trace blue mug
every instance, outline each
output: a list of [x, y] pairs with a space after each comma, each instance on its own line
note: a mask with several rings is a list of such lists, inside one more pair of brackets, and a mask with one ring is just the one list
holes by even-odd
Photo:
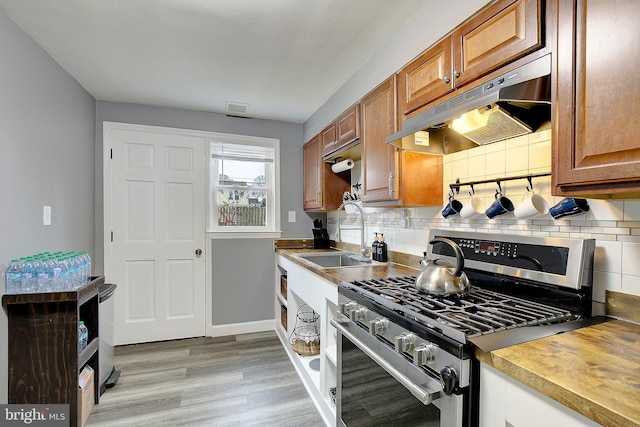
[[556, 220], [566, 216], [575, 215], [581, 214], [589, 211], [589, 206], [587, 200], [583, 199], [570, 198], [566, 198], [548, 210], [550, 214]]
[[507, 197], [501, 196], [496, 196], [496, 199], [489, 207], [485, 212], [486, 216], [490, 219], [495, 217], [501, 215], [514, 211], [514, 206], [512, 202]]
[[446, 205], [442, 211], [442, 215], [444, 218], [448, 218], [449, 216], [458, 215], [461, 210], [463, 206], [463, 204], [459, 201], [455, 199], [451, 199], [447, 205]]

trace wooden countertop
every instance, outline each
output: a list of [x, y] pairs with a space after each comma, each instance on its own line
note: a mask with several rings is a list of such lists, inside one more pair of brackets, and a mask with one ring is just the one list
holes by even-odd
[[[615, 320], [488, 352], [476, 348], [475, 355], [479, 360], [595, 421], [605, 426], [640, 426], [640, 325], [622, 320]], [[304, 248], [277, 246], [275, 250], [286, 258], [337, 285], [342, 281], [347, 281], [413, 275], [417, 275], [420, 270], [398, 263], [379, 263], [366, 267], [318, 268], [295, 255], [300, 253], [339, 250], [335, 249], [313, 249], [308, 246]]]
[[486, 353], [476, 348], [476, 357], [481, 361], [595, 421], [605, 426], [640, 426], [640, 325], [620, 320], [616, 320], [496, 350]]

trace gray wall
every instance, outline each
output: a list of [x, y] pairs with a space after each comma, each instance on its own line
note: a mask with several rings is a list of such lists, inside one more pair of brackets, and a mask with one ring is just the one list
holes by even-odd
[[[276, 138], [280, 140], [281, 172], [280, 188], [281, 198], [281, 221], [282, 237], [312, 237], [313, 217], [327, 217], [323, 214], [309, 215], [302, 210], [302, 125], [268, 120], [236, 118], [213, 113], [142, 105], [97, 101], [96, 152], [96, 226], [95, 230], [96, 252], [99, 264], [94, 270], [103, 273], [103, 246], [102, 231], [103, 225], [102, 150], [103, 144], [102, 123], [106, 121], [138, 124]], [[270, 319], [274, 318], [273, 298], [263, 298], [267, 293], [272, 296], [274, 289], [273, 280], [274, 276], [273, 243], [272, 239], [227, 240], [214, 241], [212, 253], [213, 311], [213, 325], [220, 325]], [[286, 222], [289, 210], [296, 211], [296, 223]], [[259, 273], [255, 265], [263, 266]], [[247, 304], [246, 295], [251, 299]]]
[[[87, 92], [0, 9], [0, 143], [3, 159], [0, 169], [0, 180], [3, 200], [0, 215], [0, 271], [4, 272], [8, 261], [12, 258], [45, 251], [68, 250], [87, 250], [93, 255], [94, 239], [94, 133], [95, 101]], [[7, 403], [7, 320], [3, 309], [0, 318], [0, 402]], [[42, 213], [44, 204], [52, 207], [52, 226], [42, 226]], [[4, 294], [6, 288], [0, 285], [0, 293]]]
[[213, 302], [212, 307], [212, 325], [221, 325], [265, 320], [274, 318], [274, 277], [275, 253], [273, 247], [273, 241], [269, 239], [221, 239], [212, 241], [211, 253], [212, 261]]

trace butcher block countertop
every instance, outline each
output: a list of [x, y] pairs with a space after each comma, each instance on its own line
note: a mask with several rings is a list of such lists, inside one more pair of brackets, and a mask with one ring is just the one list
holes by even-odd
[[640, 426], [640, 325], [621, 320], [607, 322], [496, 350], [486, 353], [476, 348], [476, 357], [481, 361], [595, 421], [606, 426]]
[[[621, 320], [607, 322], [487, 352], [476, 348], [475, 355], [479, 360], [595, 421], [605, 426], [640, 426], [640, 324]], [[331, 251], [336, 249], [313, 249], [313, 240], [287, 241], [276, 241], [276, 249], [279, 254], [337, 285], [342, 281], [417, 275], [420, 270], [406, 265], [417, 265], [418, 257], [390, 253], [391, 259], [398, 262], [380, 263], [365, 267], [317, 268], [295, 255], [305, 252]], [[607, 293], [607, 299], [621, 295]], [[346, 247], [353, 252], [358, 252], [352, 247]]]

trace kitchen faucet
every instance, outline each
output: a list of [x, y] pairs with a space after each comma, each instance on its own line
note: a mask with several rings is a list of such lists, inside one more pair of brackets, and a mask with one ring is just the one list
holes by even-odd
[[353, 201], [344, 201], [338, 208], [338, 228], [337, 232], [338, 236], [338, 242], [341, 242], [340, 235], [340, 210], [347, 205], [353, 205], [359, 210], [361, 223], [360, 232], [361, 230], [361, 235], [360, 256], [353, 258], [362, 261], [371, 261], [371, 259], [368, 255], [368, 251], [365, 245], [365, 224], [364, 213], [363, 209], [361, 205]]

